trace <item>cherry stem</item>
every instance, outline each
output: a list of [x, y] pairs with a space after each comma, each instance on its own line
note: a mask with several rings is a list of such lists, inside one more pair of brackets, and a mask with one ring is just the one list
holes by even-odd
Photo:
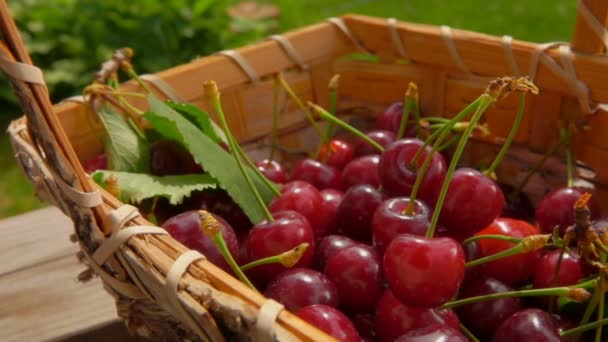
[[[220, 93], [215, 82], [213, 81], [207, 81], [204, 85], [206, 95], [211, 101], [211, 103], [219, 118], [229, 144], [230, 149], [232, 152], [236, 163], [240, 171], [254, 195], [259, 206], [263, 213], [265, 218], [270, 222], [275, 221], [268, 209], [259, 192], [253, 183], [249, 174], [245, 169], [244, 165], [239, 157], [238, 146], [231, 132], [226, 120], [220, 101]], [[254, 167], [254, 171], [258, 169]]]
[[564, 287], [555, 287], [551, 288], [533, 289], [511, 291], [509, 292], [501, 292], [461, 299], [448, 302], [438, 308], [443, 309], [453, 308], [465, 305], [496, 299], [516, 297], [528, 297], [551, 296], [564, 296], [569, 297], [578, 295], [574, 292], [581, 292], [579, 290], [586, 291], [580, 288]]
[[[483, 172], [487, 176], [493, 175], [496, 169], [500, 164], [504, 158], [507, 152], [515, 138], [524, 115], [525, 103], [525, 99], [526, 93], [522, 92], [520, 95], [520, 99], [518, 111], [511, 129], [501, 148], [493, 162], [488, 169]], [[493, 176], [490, 178], [494, 178]]]
[[571, 145], [571, 132], [566, 128], [561, 128], [560, 133], [562, 138], [565, 142], [565, 151], [567, 166], [567, 186], [572, 187], [574, 183], [574, 168], [572, 152]]
[[271, 143], [269, 157], [270, 160], [273, 160], [277, 146], [277, 135], [278, 127], [279, 109], [280, 89], [281, 91], [279, 80], [276, 76], [274, 81], [273, 104], [273, 116], [271, 136]]
[[323, 138], [323, 133], [320, 128], [317, 124], [309, 111], [295, 93], [283, 77], [282, 74], [278, 74], [277, 78], [278, 78], [279, 82], [283, 88], [296, 104], [298, 107], [304, 114], [311, 125], [316, 131], [319, 137]]
[[239, 157], [246, 161], [249, 166], [257, 176], [261, 179], [264, 184], [275, 196], [280, 197], [281, 193], [275, 184], [272, 183], [256, 166], [253, 162], [242, 149], [240, 145], [236, 144], [236, 152], [238, 153]]
[[[561, 265], [563, 260], [563, 256], [565, 252], [566, 248], [566, 246], [562, 246], [561, 250], [560, 248], [560, 253], [557, 261], [555, 270], [551, 284], [553, 286], [557, 286], [558, 281], [559, 277], [559, 273], [561, 268]], [[548, 311], [551, 315], [553, 313], [554, 301], [550, 299], [548, 307]]]
[[303, 243], [290, 250], [280, 254], [259, 259], [246, 264], [240, 267], [241, 271], [245, 271], [258, 266], [269, 264], [280, 264], [286, 268], [290, 268], [294, 266], [300, 259], [309, 246], [309, 243]]
[[[338, 94], [339, 82], [340, 75], [336, 74], [331, 78], [328, 86], [329, 90], [329, 113], [335, 116], [336, 115], [337, 107]], [[329, 123], [326, 129], [324, 137], [322, 141], [323, 144], [327, 144], [333, 136], [334, 129], [334, 125], [331, 123]]]
[[[604, 288], [605, 282], [605, 273], [603, 269], [600, 269], [599, 278], [597, 289], [599, 300], [598, 308], [597, 313], [597, 321], [602, 321], [604, 318], [605, 294]], [[603, 325], [599, 325], [596, 329], [595, 334], [595, 342], [601, 342], [602, 333]], [[600, 255], [600, 261], [603, 265], [606, 261], [606, 253], [602, 252]]]
[[524, 239], [515, 237], [503, 235], [495, 234], [488, 234], [486, 235], [479, 235], [473, 236], [463, 241], [462, 244], [463, 245], [484, 239], [490, 239], [506, 241], [516, 244], [521, 242]]
[[459, 135], [455, 135], [449, 139], [447, 142], [437, 148], [437, 151], [441, 152], [449, 148], [461, 138], [461, 136]]
[[471, 261], [465, 264], [466, 268], [477, 266], [493, 261], [503, 258], [515, 255], [529, 252], [537, 250], [546, 246], [550, 236], [549, 233], [545, 235], [530, 235], [523, 239], [518, 243], [514, 246], [510, 248], [494, 254]]
[[[401, 120], [396, 139], [401, 139], [406, 131], [407, 124], [409, 119], [409, 115], [412, 111], [417, 112], [418, 110], [418, 90], [416, 84], [411, 81], [405, 94], [404, 103]], [[416, 126], [418, 123], [419, 115], [414, 114], [416, 115]], [[417, 131], [418, 134], [418, 127], [416, 127]]]
[[334, 116], [321, 107], [309, 101], [308, 104], [317, 115], [318, 115], [323, 119], [344, 129], [356, 136], [360, 138], [377, 149], [380, 153], [384, 152], [384, 148], [375, 141], [354, 127], [343, 121]]
[[126, 72], [128, 76], [136, 80], [136, 81], [142, 88], [147, 94], [151, 93], [151, 91], [147, 84], [143, 81], [135, 71], [133, 67], [129, 64], [125, 69]]
[[463, 334], [472, 342], [480, 342], [480, 341], [467, 327], [462, 324], [460, 324], [460, 327]]
[[[479, 98], [479, 102], [477, 108], [470, 121], [470, 125], [466, 129], [461, 138], [457, 146], [451, 161], [443, 183], [440, 192], [435, 209], [434, 209], [431, 221], [428, 229], [426, 235], [427, 238], [432, 238], [434, 235], [435, 229], [438, 222], [440, 212], [446, 197], [449, 185], [465, 146], [473, 130], [485, 111], [495, 100], [495, 98], [488, 94], [484, 93]], [[419, 173], [418, 177], [422, 177]]]
[[581, 333], [608, 324], [608, 318], [603, 318], [605, 319], [600, 320], [590, 323], [584, 325], [580, 325], [575, 328], [563, 331], [560, 334], [561, 337], [566, 337], [579, 335]]

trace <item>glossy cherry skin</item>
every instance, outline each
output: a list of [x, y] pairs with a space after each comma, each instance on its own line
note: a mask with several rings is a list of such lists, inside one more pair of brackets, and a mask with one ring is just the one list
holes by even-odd
[[[427, 146], [418, 158], [415, 166], [411, 166], [410, 164], [415, 154], [424, 144], [420, 139], [409, 139], [398, 140], [388, 146], [382, 154], [378, 169], [383, 189], [387, 194], [393, 197], [400, 196], [409, 196], [418, 174], [418, 168], [423, 164], [426, 157], [430, 152], [431, 148]], [[443, 182], [447, 169], [445, 160], [440, 153], [435, 153], [425, 174], [418, 194], [418, 198], [423, 199], [428, 205], [434, 206]]]
[[[231, 272], [230, 267], [219, 250], [215, 245], [212, 238], [208, 236], [202, 231], [200, 217], [198, 212], [194, 210], [190, 210], [168, 219], [162, 226], [172, 237], [183, 244], [187, 247], [198, 251], [214, 264], [227, 272]], [[230, 225], [219, 216], [214, 215], [215, 219], [219, 222], [221, 232], [229, 251], [235, 260], [239, 261], [239, 245], [236, 234]]]
[[421, 328], [411, 331], [395, 340], [395, 342], [428, 342], [432, 341], [437, 342], [467, 342], [470, 340], [458, 331], [459, 330], [443, 325], [438, 325], [438, 324]]
[[225, 219], [237, 232], [246, 232], [251, 228], [252, 224], [251, 222], [240, 206], [231, 198], [225, 190], [221, 189], [211, 189], [207, 190], [193, 192], [188, 201], [187, 208], [196, 210], [203, 209], [218, 215]]
[[255, 165], [260, 172], [267, 178], [271, 181], [278, 183], [284, 183], [287, 181], [288, 177], [287, 171], [285, 169], [278, 161], [267, 159], [255, 162]]
[[437, 324], [446, 325], [459, 330], [460, 321], [452, 309], [440, 310], [433, 308], [422, 308], [410, 307], [403, 304], [394, 296], [390, 290], [386, 290], [376, 305], [375, 312], [375, 330], [378, 337], [378, 341], [385, 342], [389, 342], [393, 341], [400, 336], [416, 329]]
[[464, 253], [459, 243], [450, 238], [428, 238], [407, 234], [403, 234], [394, 238], [385, 250], [383, 266], [385, 277], [389, 287], [393, 293], [404, 305], [425, 308], [430, 308], [440, 306], [455, 296], [464, 277], [465, 265]]
[[545, 288], [557, 286], [567, 286], [576, 284], [585, 277], [585, 273], [583, 265], [578, 255], [571, 251], [564, 253], [560, 264], [559, 262], [559, 271], [556, 279], [555, 276], [561, 251], [557, 249], [545, 253], [538, 261], [535, 268], [533, 276], [533, 284], [534, 288]]
[[378, 169], [380, 159], [380, 155], [368, 155], [360, 157], [354, 159], [347, 164], [342, 171], [342, 183], [344, 188], [347, 189], [353, 186], [361, 184], [367, 184], [379, 189], [381, 184]]
[[337, 307], [339, 303], [338, 291], [333, 283], [323, 274], [312, 269], [300, 268], [293, 268], [281, 273], [273, 280], [268, 285], [264, 293], [267, 298], [271, 298], [276, 300], [284, 305], [286, 309], [294, 312], [306, 306], [317, 304], [322, 304]]
[[377, 300], [382, 293], [382, 278], [380, 258], [377, 253], [372, 247], [361, 244], [358, 244], [353, 246], [347, 247], [333, 254], [327, 261], [324, 272], [327, 277], [332, 281], [338, 290], [340, 298], [340, 306], [352, 312], [367, 312], [372, 310]]
[[[309, 243], [309, 247], [294, 267], [307, 267], [311, 264], [314, 247], [314, 237], [312, 228], [304, 216], [294, 211], [287, 210], [273, 213], [274, 221], [263, 220], [255, 225], [249, 232], [246, 244], [248, 255], [248, 262], [263, 258], [280, 254], [289, 250], [303, 243]], [[281, 272], [287, 269], [279, 264], [270, 264], [253, 268], [247, 273], [259, 284], [264, 284], [276, 276]]]
[[[374, 130], [367, 133], [366, 132], [366, 136], [377, 143], [384, 148], [396, 140], [396, 135], [394, 132], [387, 130]], [[377, 149], [365, 141], [360, 138], [355, 145], [355, 156], [361, 156], [381, 153]]]
[[[554, 227], [559, 225], [560, 234], [563, 235], [568, 226], [574, 225], [574, 203], [585, 193], [585, 189], [564, 187], [553, 191], [545, 196], [539, 203], [536, 210], [536, 222], [540, 229], [544, 233], [552, 233]], [[591, 214], [591, 221], [599, 218], [600, 211], [598, 201], [592, 196], [588, 204]]]
[[191, 154], [179, 143], [169, 140], [162, 140], [152, 143], [150, 146], [150, 174], [158, 176], [171, 175], [203, 173], [203, 169], [197, 164]]
[[[484, 275], [497, 279], [510, 286], [517, 286], [525, 283], [533, 274], [539, 255], [538, 251], [522, 253], [500, 259], [478, 266]], [[539, 234], [538, 229], [525, 221], [507, 218], [498, 218], [488, 226], [477, 233], [475, 236], [495, 234], [521, 238], [532, 235]], [[482, 257], [488, 256], [510, 248], [515, 245], [510, 242], [492, 239], [482, 239], [478, 241], [480, 253]]]
[[[377, 128], [383, 130], [388, 130], [397, 133], [400, 127], [403, 115], [403, 102], [395, 102], [390, 105], [377, 117], [376, 124]], [[413, 115], [410, 114], [410, 119], [408, 123], [410, 126], [414, 123], [413, 120]]]
[[324, 189], [329, 188], [340, 189], [342, 185], [341, 172], [340, 170], [334, 167], [326, 165], [320, 162], [310, 158], [306, 158], [299, 161], [293, 166], [290, 181], [299, 180], [309, 182], [319, 189]]
[[104, 152], [82, 163], [83, 168], [86, 172], [91, 173], [97, 170], [104, 170], [108, 169], [108, 162], [107, 157]]
[[325, 189], [320, 192], [322, 199], [322, 210], [318, 213], [321, 222], [315, 233], [315, 237], [317, 240], [329, 234], [334, 233], [337, 229], [337, 214], [338, 208], [341, 203], [344, 196], [344, 193], [338, 190], [332, 189]]
[[359, 243], [350, 238], [343, 235], [329, 235], [322, 238], [316, 245], [314, 254], [313, 263], [316, 269], [322, 271], [324, 271], [327, 260], [334, 254], [338, 251], [347, 247], [354, 245]]
[[358, 185], [351, 188], [346, 192], [338, 209], [337, 216], [337, 221], [340, 231], [345, 235], [360, 241], [370, 241], [372, 237], [372, 226], [371, 226], [373, 215], [378, 206], [382, 203], [384, 199], [382, 194], [375, 188], [369, 185]]
[[374, 245], [378, 248], [379, 252], [383, 254], [386, 247], [397, 235], [406, 233], [414, 235], [424, 236], [429, 227], [429, 221], [430, 209], [422, 202], [415, 200], [414, 209], [413, 214], [407, 214], [406, 211], [411, 200], [406, 197], [398, 197], [386, 200], [375, 211], [372, 222], [373, 236]]
[[540, 342], [558, 342], [562, 341], [558, 332], [557, 326], [554, 322], [549, 314], [539, 309], [527, 309], [519, 311], [511, 316], [501, 324], [494, 334], [493, 342], [531, 341]]
[[377, 340], [376, 335], [374, 324], [374, 318], [372, 314], [356, 314], [351, 319], [361, 338], [362, 338], [362, 342], [373, 342]]
[[342, 342], [360, 342], [361, 339], [353, 323], [349, 319], [348, 317], [338, 310], [330, 306], [320, 304], [304, 307], [295, 313], [298, 317]]
[[346, 141], [339, 139], [332, 139], [327, 143], [322, 145], [319, 151], [318, 160], [328, 165], [336, 168], [340, 170], [348, 163], [353, 159], [355, 150], [353, 145]]
[[269, 210], [274, 213], [279, 211], [292, 210], [302, 214], [308, 221], [313, 230], [317, 234], [323, 234], [326, 230], [324, 223], [324, 217], [320, 213], [324, 211], [323, 205], [323, 199], [321, 194], [318, 189], [308, 182], [302, 181], [291, 181], [284, 185], [281, 191], [281, 197], [273, 199], [269, 206]]
[[[456, 309], [459, 316], [467, 328], [471, 330], [476, 337], [489, 340], [502, 322], [516, 312], [522, 309], [521, 299], [517, 297], [511, 297], [479, 302], [462, 306]], [[460, 291], [459, 298], [466, 298], [480, 296], [497, 293], [514, 291], [514, 289], [495, 279], [491, 278], [487, 278], [474, 281], [470, 281], [464, 284]]]
[[470, 236], [494, 221], [501, 213], [503, 209], [505, 199], [501, 189], [496, 183], [476, 170], [467, 168], [462, 168], [455, 171], [451, 180], [443, 207], [441, 212], [440, 221], [448, 230], [452, 231], [457, 235], [464, 237]]

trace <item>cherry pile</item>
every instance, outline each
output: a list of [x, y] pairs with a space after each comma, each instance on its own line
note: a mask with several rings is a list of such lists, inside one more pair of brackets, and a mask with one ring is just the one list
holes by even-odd
[[[288, 164], [272, 159], [259, 160], [254, 164], [268, 179], [280, 185], [280, 194], [267, 206], [272, 218], [252, 223], [223, 189], [196, 192], [176, 209], [157, 204], [155, 214], [174, 238], [190, 248], [198, 250], [227, 272], [234, 273], [212, 238], [201, 229], [200, 209], [210, 212], [217, 221], [230, 254], [254, 286], [265, 295], [282, 303], [287, 309], [341, 341], [470, 341], [564, 341], [578, 338], [594, 340], [597, 327], [578, 333], [559, 334], [581, 325], [603, 320], [603, 313], [591, 306], [592, 301], [603, 303], [603, 293], [597, 294], [594, 288], [604, 277], [602, 265], [608, 254], [604, 224], [599, 220], [599, 206], [594, 197], [587, 198], [585, 189], [566, 186], [547, 194], [534, 209], [528, 201], [513, 202], [506, 189], [483, 170], [461, 167], [450, 170], [454, 147], [440, 151], [427, 139], [431, 134], [422, 119], [408, 118], [403, 132], [404, 103], [398, 102], [391, 105], [377, 117], [376, 127], [364, 134], [368, 139], [346, 134], [326, 140], [315, 154]], [[197, 173], [203, 170], [179, 144], [165, 140], [153, 146], [151, 160], [154, 175]], [[277, 257], [304, 245], [308, 247], [289, 268]], [[98, 158], [90, 162], [88, 169], [100, 168], [103, 161]], [[180, 212], [165, 220], [167, 210]], [[534, 219], [518, 213], [535, 212]], [[576, 284], [586, 283], [589, 294]], [[443, 183], [447, 181], [447, 191], [442, 192]]]

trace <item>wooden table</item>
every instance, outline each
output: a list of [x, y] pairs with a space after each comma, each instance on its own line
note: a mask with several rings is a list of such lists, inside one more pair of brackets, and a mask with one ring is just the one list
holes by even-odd
[[55, 208], [46, 208], [0, 221], [0, 329], [2, 341], [44, 341], [51, 340], [74, 341], [134, 341], [139, 340], [129, 336], [125, 328], [117, 319], [116, 309], [113, 300], [103, 289], [98, 278], [84, 284], [77, 281], [76, 276], [85, 268], [76, 258], [77, 246], [68, 239], [73, 230], [71, 221]]

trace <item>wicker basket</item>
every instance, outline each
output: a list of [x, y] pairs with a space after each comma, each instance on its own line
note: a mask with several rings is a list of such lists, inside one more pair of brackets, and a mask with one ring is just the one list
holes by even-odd
[[[565, 43], [541, 45], [475, 33], [354, 15], [349, 15], [305, 28], [234, 51], [207, 57], [158, 73], [153, 80], [160, 93], [205, 107], [202, 82], [215, 79], [221, 90], [224, 109], [237, 139], [254, 149], [270, 134], [273, 76], [281, 71], [300, 97], [327, 106], [328, 81], [335, 72], [341, 75], [339, 113], [373, 116], [376, 110], [401, 97], [410, 81], [418, 83], [422, 112], [449, 117], [480, 94], [491, 78], [512, 74], [529, 75], [542, 91], [529, 99], [513, 151], [498, 172], [499, 179], [516, 183], [527, 168], [558, 140], [560, 120], [582, 128], [573, 137], [574, 154], [585, 166], [580, 176], [593, 180], [603, 206], [608, 209], [608, 142], [601, 136], [608, 131], [608, 115], [598, 103], [608, 103], [608, 62], [604, 24], [608, 22], [608, 2], [600, 0], [580, 1], [571, 49]], [[86, 104], [68, 101], [52, 106], [39, 70], [33, 67], [3, 0], [1, 6], [1, 25], [5, 43], [1, 67], [8, 74], [27, 116], [12, 123], [9, 132], [17, 158], [40, 198], [51, 202], [72, 218], [84, 261], [103, 280], [105, 289], [116, 298], [118, 313], [132, 333], [157, 339], [196, 339], [219, 341], [226, 339], [327, 341], [332, 339], [244, 285], [166, 235], [159, 234], [148, 222], [93, 183], [83, 170], [80, 161], [89, 159], [103, 151], [98, 132], [102, 129]], [[494, 155], [501, 136], [506, 136], [516, 113], [517, 100], [508, 98], [492, 108], [486, 117], [490, 128], [498, 137], [477, 141], [467, 153], [467, 163], [478, 162]], [[289, 106], [280, 119], [280, 142], [285, 146], [295, 148], [310, 147], [313, 143], [303, 116], [295, 106]], [[528, 192], [540, 197], [552, 186], [564, 183], [562, 162], [554, 159]], [[373, 53], [381, 59], [379, 64], [340, 57], [357, 52]], [[128, 82], [124, 89], [139, 91], [138, 85]], [[123, 232], [136, 231], [135, 236]]]

